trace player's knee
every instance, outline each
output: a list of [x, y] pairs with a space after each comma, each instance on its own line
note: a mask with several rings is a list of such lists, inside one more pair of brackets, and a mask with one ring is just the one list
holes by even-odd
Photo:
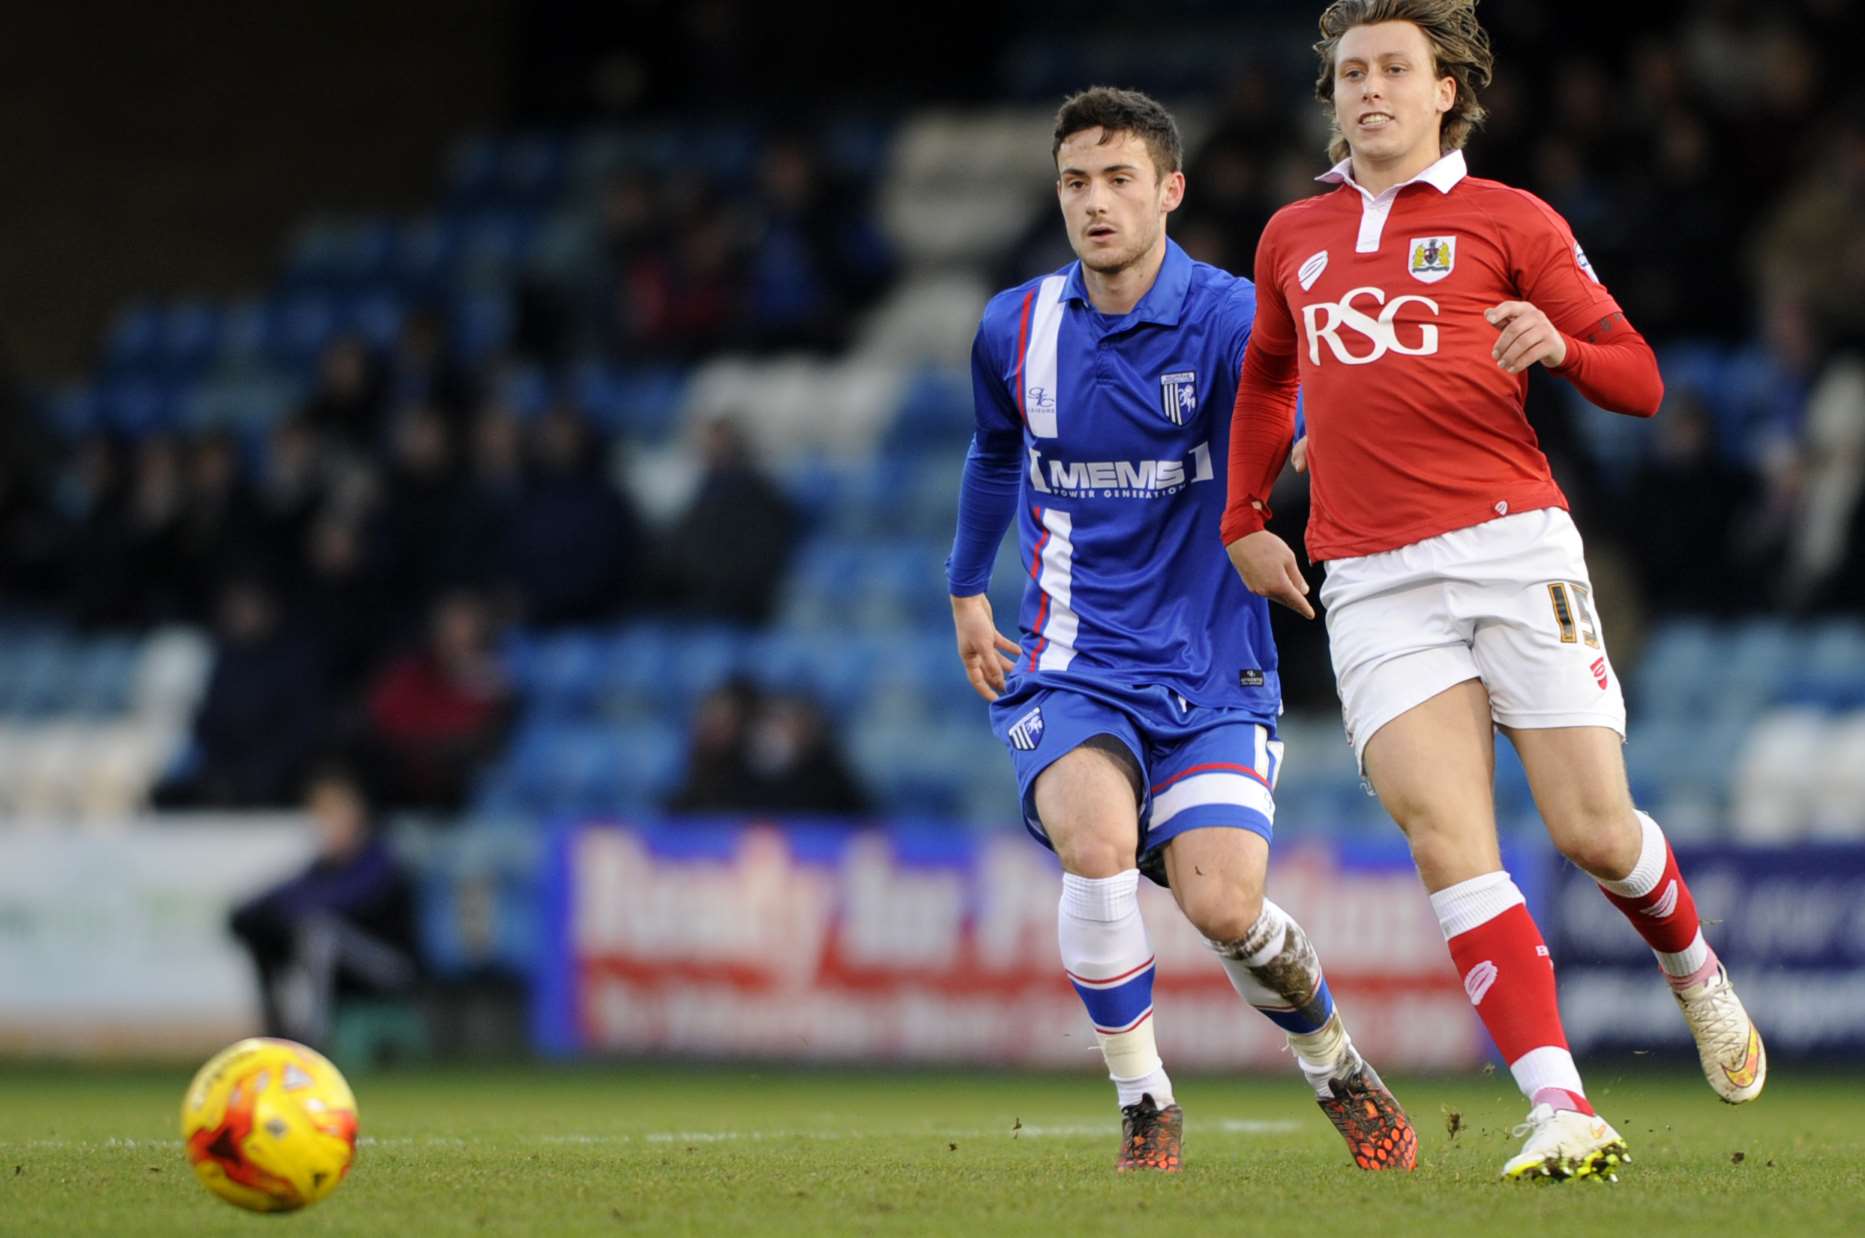
[[1209, 941], [1228, 942], [1241, 940], [1248, 935], [1262, 914], [1263, 898], [1261, 890], [1236, 885], [1212, 882], [1196, 890], [1187, 892], [1181, 900], [1181, 906], [1188, 921]]
[[1052, 843], [1064, 870], [1077, 876], [1093, 879], [1111, 877], [1135, 867], [1137, 862], [1133, 841], [1119, 836], [1115, 832], [1077, 831], [1056, 838], [1052, 833]]
[[1616, 879], [1623, 877], [1637, 864], [1641, 842], [1641, 835], [1634, 816], [1628, 808], [1625, 812], [1605, 811], [1572, 814], [1559, 821], [1549, 820], [1550, 831], [1557, 847], [1566, 858], [1584, 871], [1597, 877]]

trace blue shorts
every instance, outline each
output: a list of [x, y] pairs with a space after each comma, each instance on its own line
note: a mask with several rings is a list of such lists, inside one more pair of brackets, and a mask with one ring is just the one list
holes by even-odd
[[993, 730], [1010, 750], [1017, 774], [1024, 825], [1040, 842], [1050, 845], [1033, 801], [1033, 787], [1039, 774], [1057, 759], [1096, 736], [1109, 736], [1123, 744], [1137, 762], [1145, 792], [1139, 814], [1141, 868], [1157, 879], [1160, 848], [1182, 832], [1207, 826], [1242, 828], [1272, 839], [1275, 785], [1284, 748], [1273, 727], [1249, 711], [1195, 706], [1166, 688], [1098, 684], [1057, 687], [1031, 677], [1016, 683], [990, 707]]

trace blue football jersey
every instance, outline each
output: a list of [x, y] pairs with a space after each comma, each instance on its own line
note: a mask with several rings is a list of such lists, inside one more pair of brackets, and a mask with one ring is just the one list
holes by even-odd
[[1266, 601], [1243, 587], [1220, 541], [1232, 406], [1256, 303], [1252, 282], [1192, 259], [1171, 241], [1155, 284], [1127, 315], [1099, 314], [1088, 299], [1079, 263], [998, 294], [986, 306], [972, 356], [976, 427], [949, 582], [955, 596], [981, 592], [1002, 523], [985, 539], [965, 526], [967, 507], [975, 514], [991, 508], [984, 479], [1018, 469], [1017, 528], [1026, 583], [1020, 616], [1021, 651], [1016, 674], [1066, 686], [1070, 679], [1163, 685], [1197, 705], [1247, 709], [1268, 722], [1279, 712], [1280, 689]]

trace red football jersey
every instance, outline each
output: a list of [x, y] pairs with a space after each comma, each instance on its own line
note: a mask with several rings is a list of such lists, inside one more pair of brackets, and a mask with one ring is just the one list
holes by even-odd
[[[1462, 152], [1451, 152], [1414, 180], [1374, 196], [1352, 182], [1346, 163], [1327, 175], [1339, 188], [1285, 207], [1272, 218], [1259, 243], [1255, 269], [1258, 304], [1232, 435], [1232, 486], [1224, 536], [1227, 542], [1262, 525], [1250, 502], [1265, 499], [1287, 451], [1264, 450], [1264, 418], [1299, 379], [1304, 403], [1312, 494], [1307, 542], [1310, 559], [1320, 561], [1388, 550], [1514, 512], [1567, 505], [1524, 412], [1527, 372], [1511, 375], [1490, 355], [1500, 331], [1485, 320], [1485, 311], [1505, 300], [1530, 301], [1569, 339], [1561, 372], [1598, 399], [1587, 367], [1600, 379], [1624, 358], [1581, 342], [1635, 343], [1645, 359], [1651, 355], [1594, 273], [1564, 219], [1526, 191], [1466, 175]], [[1649, 416], [1661, 391], [1652, 358], [1647, 381], [1616, 385], [1621, 410]]]

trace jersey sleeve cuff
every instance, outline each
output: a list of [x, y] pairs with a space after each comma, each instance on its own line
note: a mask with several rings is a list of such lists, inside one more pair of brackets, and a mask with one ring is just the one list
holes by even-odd
[[1220, 532], [1223, 543], [1227, 546], [1248, 535], [1264, 529], [1271, 514], [1266, 507], [1260, 509], [1248, 504], [1226, 512], [1220, 524]]

